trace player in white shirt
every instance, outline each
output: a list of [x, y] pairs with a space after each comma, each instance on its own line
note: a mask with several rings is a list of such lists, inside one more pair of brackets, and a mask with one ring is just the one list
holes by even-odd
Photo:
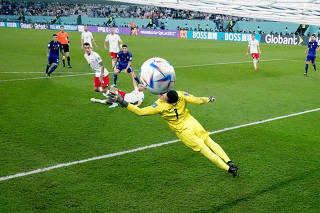
[[105, 96], [106, 95], [109, 85], [109, 73], [105, 67], [104, 66], [101, 58], [98, 53], [94, 52], [91, 47], [89, 43], [84, 43], [84, 48], [85, 52], [84, 56], [88, 63], [95, 73], [94, 82], [94, 91], [99, 92], [103, 92]]
[[83, 49], [83, 44], [85, 43], [89, 43], [92, 49], [93, 46], [92, 43], [93, 40], [93, 44], [94, 42], [96, 48], [98, 47], [93, 37], [92, 33], [88, 31], [88, 26], [84, 26], [84, 32], [82, 32], [81, 37], [81, 49]]
[[117, 54], [120, 50], [119, 45], [119, 43], [121, 48], [123, 43], [123, 42], [118, 34], [115, 34], [114, 28], [110, 28], [110, 34], [107, 35], [104, 42], [104, 49], [107, 50], [107, 43], [109, 43], [109, 50], [112, 61], [112, 67], [114, 68], [116, 64], [117, 56]]
[[[114, 88], [113, 89], [117, 91], [121, 95], [123, 99], [129, 103], [134, 104], [136, 104], [136, 106], [140, 106], [142, 103], [144, 99], [144, 95], [143, 90], [146, 88], [141, 84], [139, 84], [137, 85], [135, 80], [133, 78], [133, 82], [134, 90], [129, 93], [125, 93], [124, 91]], [[90, 100], [93, 102], [105, 104], [108, 104], [107, 100], [104, 100], [92, 98]], [[113, 108], [118, 106], [118, 103], [114, 103], [108, 108]]]
[[256, 39], [255, 38], [255, 34], [252, 34], [251, 39], [248, 43], [248, 47], [246, 55], [248, 55], [248, 54], [250, 50], [251, 57], [252, 55], [254, 68], [256, 70], [258, 69], [258, 65], [257, 65], [260, 59], [261, 50], [260, 49], [259, 41]]

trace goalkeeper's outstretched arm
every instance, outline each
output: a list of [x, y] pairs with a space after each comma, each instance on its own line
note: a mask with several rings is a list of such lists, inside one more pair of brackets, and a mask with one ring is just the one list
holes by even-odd
[[116, 102], [120, 104], [121, 106], [126, 108], [130, 111], [133, 112], [138, 115], [149, 115], [156, 114], [160, 113], [159, 109], [155, 108], [154, 108], [151, 106], [140, 108], [134, 105], [127, 102], [122, 98], [120, 94], [115, 91], [116, 90], [111, 89], [109, 94], [107, 96], [107, 101], [110, 102]]
[[212, 96], [206, 97], [196, 97], [190, 94], [186, 93], [184, 94], [184, 98], [188, 103], [201, 104], [202, 104], [210, 102], [214, 102], [215, 100], [216, 99]]
[[159, 111], [151, 106], [146, 107], [142, 108], [140, 108], [132, 104], [128, 104], [128, 105], [127, 109], [132, 112], [140, 116], [147, 115], [151, 115], [160, 113]]

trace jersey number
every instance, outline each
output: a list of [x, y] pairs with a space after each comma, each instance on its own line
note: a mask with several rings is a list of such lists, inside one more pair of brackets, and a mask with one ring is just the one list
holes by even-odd
[[178, 120], [179, 119], [179, 115], [178, 114], [177, 109], [174, 109], [177, 119]]

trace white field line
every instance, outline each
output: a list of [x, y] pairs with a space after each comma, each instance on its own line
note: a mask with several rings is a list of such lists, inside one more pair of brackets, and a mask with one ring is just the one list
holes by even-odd
[[[175, 68], [182, 68], [195, 67], [208, 66], [221, 65], [234, 64], [251, 63], [252, 63], [252, 60], [249, 60], [247, 61], [228, 62], [215, 63], [209, 64], [199, 64], [191, 65], [179, 66], [175, 66]], [[280, 61], [288, 61], [291, 59], [268, 59], [266, 60], [259, 60], [263, 62]]]
[[[189, 65], [179, 66], [175, 66], [175, 68], [181, 68], [196, 67], [209, 66], [222, 65], [235, 64], [250, 63], [253, 61], [239, 61], [237, 62], [226, 62], [207, 64], [201, 64]], [[25, 80], [29, 80], [42, 79], [47, 77], [35, 77], [33, 78], [26, 78], [16, 79], [0, 80], [0, 82], [19, 81]], [[25, 74], [40, 73], [44, 73], [42, 72], [0, 72], [0, 74]], [[52, 78], [71, 77], [89, 74], [91, 73], [72, 72], [75, 73], [82, 73], [78, 75], [72, 75], [56, 76], [50, 77]], [[270, 59], [266, 60], [260, 60], [264, 62], [277, 61], [296, 61], [298, 60], [284, 59]], [[71, 73], [69, 72], [58, 72], [61, 73]], [[140, 69], [136, 69], [134, 70], [138, 70]]]
[[[0, 177], [0, 182], [21, 177], [44, 172], [59, 168], [66, 167], [74, 165], [102, 159], [105, 159], [130, 153], [136, 152], [144, 150], [162, 146], [178, 142], [181, 140], [177, 139], [174, 139], [176, 140], [172, 140], [154, 144], [149, 145], [140, 147], [133, 149], [122, 151], [94, 157], [76, 161], [58, 164], [56, 165], [44, 168], [40, 168], [35, 170], [24, 172], [19, 173], [2, 177]], [[210, 132], [210, 134], [215, 134], [245, 127], [265, 123], [272, 121], [286, 118], [296, 116], [303, 114], [319, 111], [320, 111], [320, 108], [315, 108], [315, 109], [299, 112], [272, 118], [258, 121], [240, 125], [226, 128]]]
[[[12, 79], [0, 80], [0, 82], [4, 82], [19, 81], [32, 80], [41, 79], [48, 78], [44, 76], [41, 77], [38, 77], [26, 78]], [[50, 77], [50, 79], [53, 78], [58, 78], [73, 77], [87, 75], [92, 75], [95, 73], [84, 73], [80, 74], [74, 74], [70, 75], [54, 76]]]
[[[45, 72], [0, 72], [0, 74], [45, 74]], [[57, 73], [66, 74], [64, 73], [71, 74], [77, 74], [86, 73], [90, 73], [88, 72], [61, 72], [57, 71], [59, 72], [55, 72], [55, 74]]]

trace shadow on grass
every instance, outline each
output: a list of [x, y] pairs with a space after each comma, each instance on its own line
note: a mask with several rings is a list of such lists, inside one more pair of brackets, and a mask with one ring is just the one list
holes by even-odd
[[235, 206], [239, 203], [244, 201], [248, 201], [257, 197], [265, 193], [271, 192], [285, 187], [292, 183], [306, 178], [307, 177], [311, 177], [309, 176], [318, 170], [312, 170], [305, 173], [295, 177], [291, 178], [287, 180], [282, 181], [276, 184], [274, 184], [266, 188], [262, 189], [250, 194], [246, 195], [245, 196], [229, 202], [227, 203], [222, 204], [218, 206], [209, 208], [209, 209], [198, 211], [201, 213], [209, 213], [207, 212], [214, 213], [219, 212]]

